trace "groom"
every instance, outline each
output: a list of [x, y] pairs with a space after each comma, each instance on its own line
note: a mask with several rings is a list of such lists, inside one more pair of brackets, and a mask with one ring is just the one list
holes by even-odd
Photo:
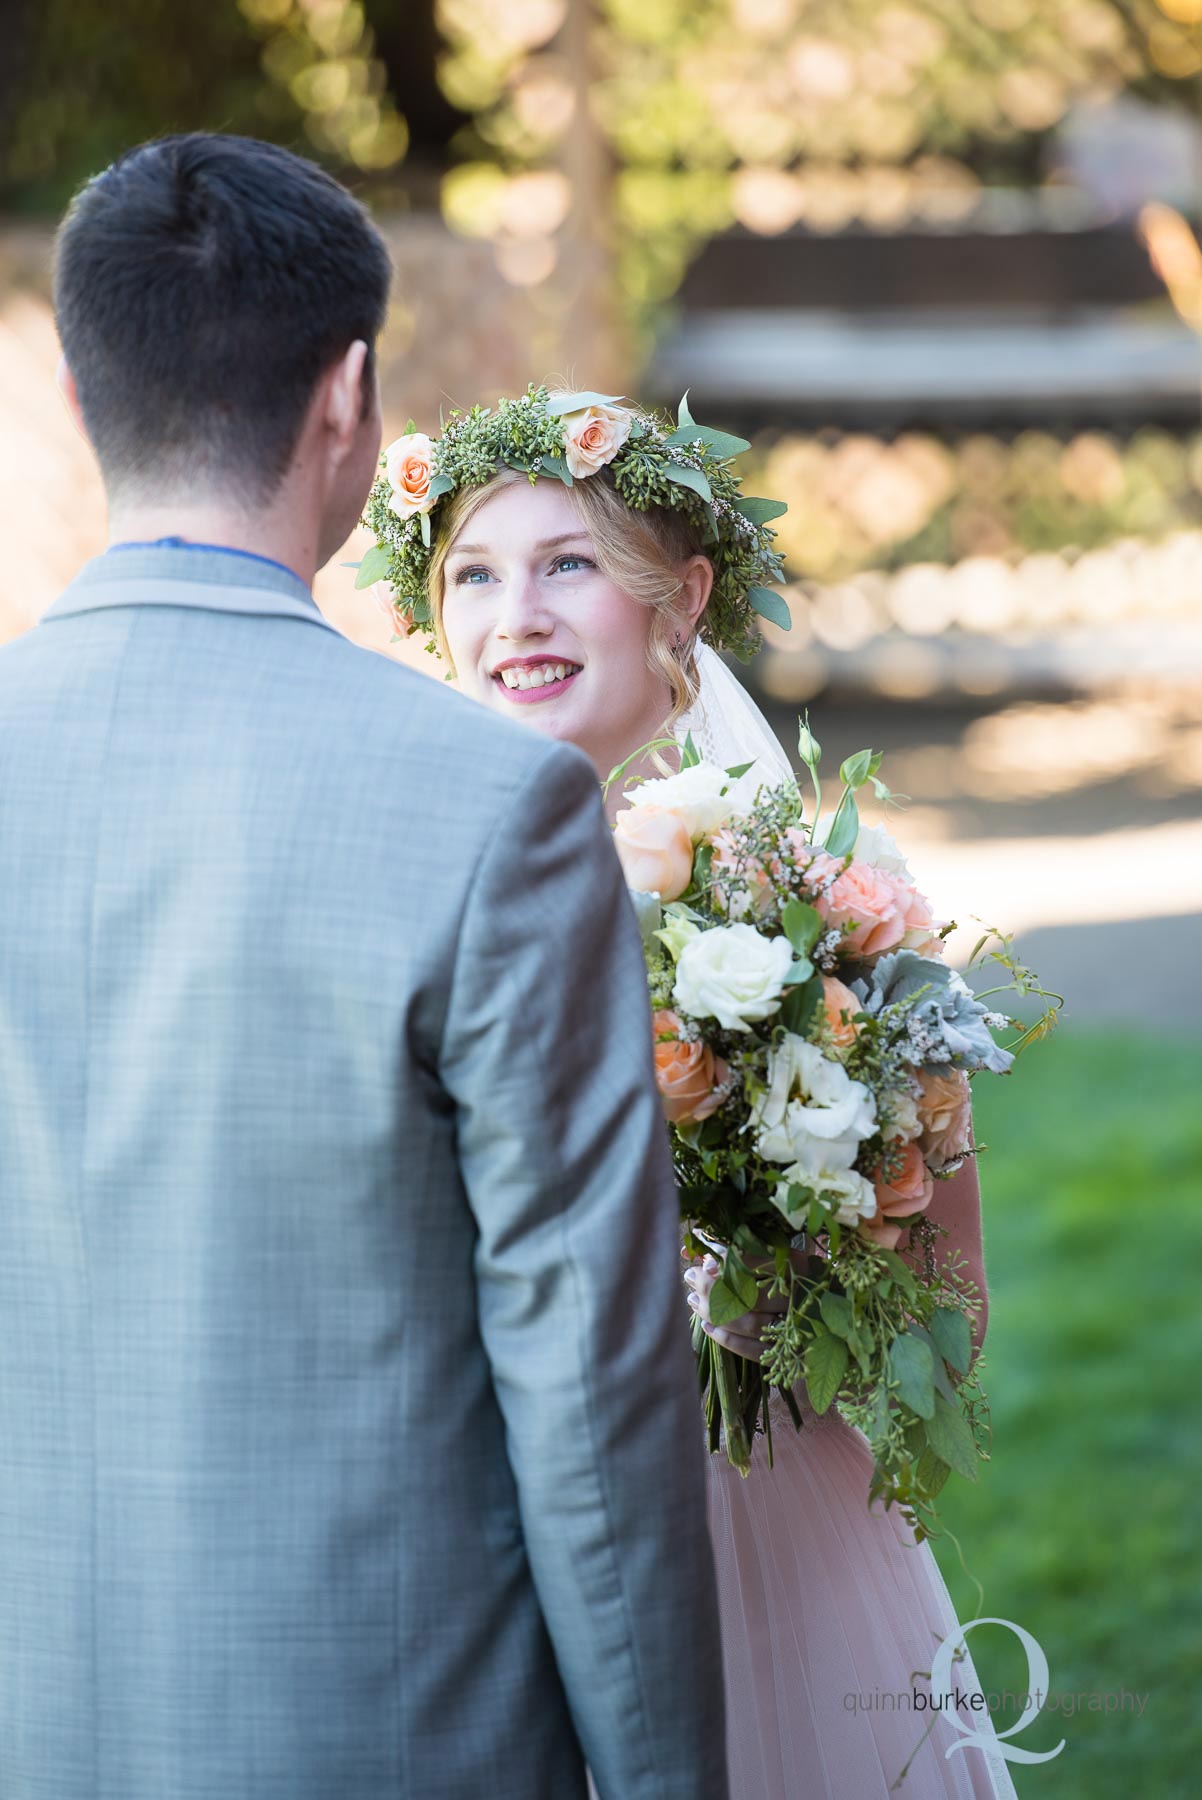
[[585, 759], [345, 640], [322, 621], [309, 584], [353, 527], [377, 467], [380, 427], [373, 353], [390, 281], [385, 249], [358, 203], [309, 163], [252, 140], [190, 135], [134, 150], [79, 194], [61, 231], [55, 284], [65, 392], [95, 447], [109, 495], [113, 540], [32, 631], [0, 653], [0, 1795], [10, 1800], [573, 1800], [589, 1762], [604, 1800], [723, 1800], [722, 1694], [695, 1397], [679, 1290], [675, 1197], [650, 1065], [647, 996], [636, 930]]

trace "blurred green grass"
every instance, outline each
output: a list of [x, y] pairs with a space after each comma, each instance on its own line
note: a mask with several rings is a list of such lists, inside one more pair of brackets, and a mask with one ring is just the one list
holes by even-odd
[[[990, 1306], [985, 1386], [992, 1402], [993, 1458], [975, 1487], [953, 1480], [941, 1498], [942, 1515], [985, 1591], [981, 1614], [1015, 1621], [1036, 1636], [1049, 1660], [1051, 1689], [1061, 1692], [1120, 1691], [1148, 1695], [1144, 1711], [1044, 1714], [1014, 1740], [1032, 1750], [1064, 1749], [1051, 1763], [1010, 1766], [1021, 1800], [1107, 1800], [1136, 1793], [1160, 1797], [1198, 1793], [1202, 1675], [1202, 1575], [1198, 1499], [1202, 1486], [1202, 1304], [1202, 1039], [1064, 1033], [1026, 1052], [1009, 1079], [974, 1084], [978, 1141], [990, 1146], [981, 1161]], [[968, 1640], [984, 1689], [1026, 1688], [1026, 1661], [1018, 1641], [998, 1627], [981, 1627]], [[946, 1538], [934, 1547], [962, 1621], [978, 1610], [977, 1593]]]

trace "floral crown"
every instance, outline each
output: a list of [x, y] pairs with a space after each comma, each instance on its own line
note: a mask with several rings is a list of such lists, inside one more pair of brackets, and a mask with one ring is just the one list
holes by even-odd
[[436, 440], [410, 426], [381, 456], [381, 472], [368, 497], [363, 520], [376, 540], [358, 566], [357, 588], [386, 583], [398, 635], [406, 636], [415, 626], [434, 633], [428, 579], [440, 503], [465, 488], [484, 485], [505, 467], [525, 473], [532, 483], [541, 477], [559, 479], [567, 488], [608, 468], [619, 497], [636, 512], [658, 507], [683, 513], [695, 524], [714, 571], [713, 591], [701, 627], [707, 641], [748, 661], [758, 645], [757, 614], [789, 629], [789, 609], [772, 585], [781, 579], [783, 561], [767, 523], [788, 511], [785, 503], [744, 495], [730, 461], [750, 447], [745, 440], [695, 423], [683, 398], [675, 428], [619, 403], [621, 397], [588, 392], [558, 393], [533, 384], [521, 398], [452, 412]]

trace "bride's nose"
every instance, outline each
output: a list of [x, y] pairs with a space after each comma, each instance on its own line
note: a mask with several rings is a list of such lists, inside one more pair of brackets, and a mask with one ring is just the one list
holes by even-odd
[[495, 629], [496, 635], [504, 640], [518, 642], [547, 635], [554, 629], [555, 619], [540, 588], [540, 584], [533, 573], [523, 571], [504, 584], [499, 601]]

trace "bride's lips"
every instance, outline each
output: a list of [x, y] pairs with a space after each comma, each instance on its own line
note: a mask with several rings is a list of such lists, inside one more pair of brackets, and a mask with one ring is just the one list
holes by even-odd
[[[535, 704], [552, 699], [566, 692], [581, 672], [581, 666], [573, 664], [567, 658], [534, 658], [530, 659], [513, 659], [501, 665], [492, 672], [493, 683], [504, 698], [517, 704]], [[509, 687], [503, 678], [502, 670], [516, 670], [534, 672], [549, 667], [567, 667], [564, 677], [537, 686], [525, 687]]]

